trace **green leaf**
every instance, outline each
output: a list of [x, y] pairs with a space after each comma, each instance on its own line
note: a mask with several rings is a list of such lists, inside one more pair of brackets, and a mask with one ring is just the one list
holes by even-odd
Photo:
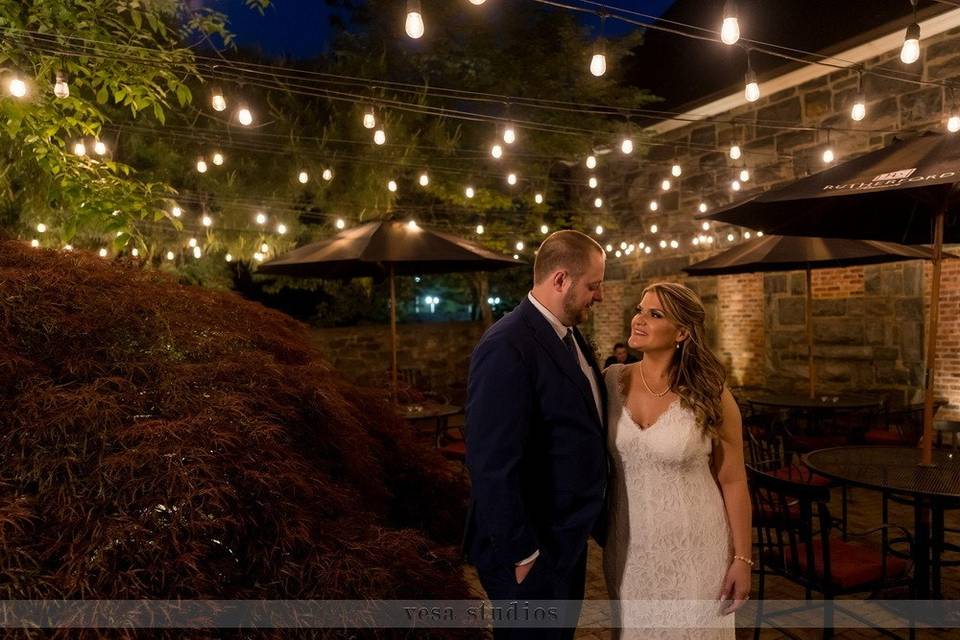
[[102, 86], [98, 91], [96, 95], [96, 99], [98, 103], [103, 104], [107, 102], [109, 95], [108, 91], [106, 86]]
[[131, 16], [134, 24], [138, 31], [142, 28], [142, 24], [143, 16], [140, 11], [132, 10], [131, 12]]
[[185, 106], [190, 102], [192, 98], [190, 89], [184, 84], [178, 84], [176, 89], [176, 93], [180, 106]]

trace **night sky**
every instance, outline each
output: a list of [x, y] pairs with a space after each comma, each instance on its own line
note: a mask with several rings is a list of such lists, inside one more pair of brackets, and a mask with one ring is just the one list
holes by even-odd
[[[329, 37], [329, 19], [330, 11], [323, 0], [274, 0], [263, 16], [246, 8], [242, 0], [210, 0], [209, 5], [227, 14], [230, 18], [230, 26], [237, 37], [237, 43], [241, 48], [258, 49], [271, 56], [286, 56], [298, 59], [309, 58], [324, 51]], [[607, 0], [610, 5], [660, 16], [675, 0]], [[609, 35], [620, 35], [632, 27], [615, 20], [608, 20], [606, 30]], [[588, 14], [584, 19], [586, 24], [593, 26], [596, 22], [596, 17]], [[525, 1], [529, 0], [491, 0], [491, 5], [495, 2], [503, 3]]]

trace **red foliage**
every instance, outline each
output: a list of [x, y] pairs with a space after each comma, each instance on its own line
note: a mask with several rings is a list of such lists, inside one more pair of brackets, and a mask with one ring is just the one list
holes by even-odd
[[431, 448], [415, 443], [382, 394], [350, 385], [323, 363], [303, 324], [234, 295], [180, 285], [168, 276], [127, 263], [112, 263], [82, 252], [56, 253], [0, 239], [0, 549], [0, 599], [390, 599], [469, 598], [454, 548], [463, 522], [464, 486]]

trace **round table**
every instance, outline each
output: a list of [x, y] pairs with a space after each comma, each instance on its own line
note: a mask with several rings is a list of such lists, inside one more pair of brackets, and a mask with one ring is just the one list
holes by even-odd
[[427, 402], [418, 404], [400, 405], [399, 410], [400, 416], [415, 427], [419, 422], [434, 421], [434, 437], [438, 447], [440, 441], [447, 426], [448, 417], [458, 414], [462, 411], [462, 407], [455, 405]]
[[806, 410], [845, 410], [850, 411], [877, 408], [882, 404], [882, 399], [875, 397], [852, 394], [817, 394], [814, 398], [810, 398], [808, 394], [773, 394], [761, 396], [748, 397], [748, 402], [754, 405], [783, 409]]
[[844, 446], [813, 451], [803, 456], [804, 463], [813, 471], [826, 477], [860, 487], [914, 498], [915, 541], [914, 546], [915, 579], [918, 597], [928, 597], [932, 586], [934, 597], [940, 597], [939, 575], [934, 574], [931, 586], [930, 565], [931, 534], [934, 538], [934, 549], [938, 549], [943, 535], [942, 520], [937, 520], [941, 530], [930, 530], [927, 523], [929, 509], [942, 514], [944, 504], [960, 502], [960, 458], [947, 451], [933, 450], [933, 466], [921, 466], [921, 449], [912, 447]]

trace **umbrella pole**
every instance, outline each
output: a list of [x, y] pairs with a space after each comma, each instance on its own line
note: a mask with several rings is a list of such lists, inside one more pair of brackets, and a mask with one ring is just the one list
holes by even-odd
[[810, 399], [815, 399], [816, 375], [813, 348], [812, 306], [812, 270], [808, 268], [806, 271], [806, 303], [805, 307], [806, 333], [808, 352], [809, 392]]
[[397, 355], [396, 305], [395, 280], [395, 268], [393, 264], [390, 264], [389, 271], [390, 288], [391, 330], [391, 360], [392, 398], [395, 405], [398, 400], [398, 378]]
[[936, 343], [938, 330], [942, 250], [944, 230], [944, 219], [949, 197], [949, 195], [935, 217], [935, 224], [933, 250], [933, 264], [930, 318], [926, 359], [923, 435], [921, 465], [932, 465], [932, 451], [934, 404], [935, 356]]

